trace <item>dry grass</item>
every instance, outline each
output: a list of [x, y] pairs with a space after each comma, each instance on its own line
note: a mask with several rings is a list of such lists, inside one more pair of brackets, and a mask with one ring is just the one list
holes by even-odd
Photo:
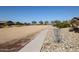
[[46, 28], [47, 27], [49, 26], [44, 26], [40, 25], [38, 26], [28, 26], [18, 27], [8, 28], [4, 28], [0, 29], [0, 43], [4, 43], [8, 41], [19, 39], [23, 38], [27, 36], [35, 33], [41, 30]]
[[47, 25], [35, 25], [31, 26], [28, 26], [18, 27], [4, 28], [0, 29], [0, 51], [17, 51], [23, 47], [23, 46], [31, 41], [32, 37], [34, 37], [34, 36], [36, 33], [41, 31], [42, 30], [48, 28], [46, 27], [50, 27]]

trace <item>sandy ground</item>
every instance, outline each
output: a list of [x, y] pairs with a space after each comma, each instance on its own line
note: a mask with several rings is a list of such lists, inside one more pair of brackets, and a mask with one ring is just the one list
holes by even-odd
[[3, 43], [8, 42], [6, 41], [17, 40], [23, 38], [27, 36], [35, 33], [41, 30], [46, 28], [47, 27], [49, 26], [44, 26], [38, 25], [40, 26], [28, 26], [18, 27], [8, 28], [4, 28], [0, 29], [0, 44]]
[[58, 43], [54, 40], [56, 40], [54, 36], [54, 29], [56, 28], [53, 27], [49, 29], [48, 34], [42, 46], [41, 51], [42, 52], [77, 52], [78, 51], [79, 53], [79, 33], [71, 32], [69, 32], [69, 28], [65, 28], [61, 29], [60, 33], [61, 39], [62, 40]]

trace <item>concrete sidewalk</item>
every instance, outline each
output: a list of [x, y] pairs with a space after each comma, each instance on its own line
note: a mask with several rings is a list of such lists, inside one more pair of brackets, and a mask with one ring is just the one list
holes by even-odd
[[35, 38], [29, 43], [18, 52], [40, 52], [40, 50], [44, 40], [46, 37], [48, 30], [47, 28], [46, 30], [44, 30], [37, 34], [39, 35], [35, 36], [37, 37]]

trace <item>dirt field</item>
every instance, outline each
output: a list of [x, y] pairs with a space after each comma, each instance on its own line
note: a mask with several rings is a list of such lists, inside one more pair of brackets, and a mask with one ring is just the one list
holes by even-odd
[[[2, 29], [0, 29], [0, 49], [1, 51], [4, 51], [3, 49], [5, 49], [5, 51], [7, 51], [7, 49], [11, 49], [12, 48], [12, 49], [15, 49], [15, 48], [12, 48], [12, 46], [15, 46], [18, 47], [17, 44], [15, 42], [17, 42], [20, 43], [21, 45], [24, 45], [25, 43], [23, 43], [21, 41], [26, 42], [27, 41], [28, 42], [30, 39], [28, 39], [29, 37], [33, 36], [35, 33], [39, 32], [44, 29], [50, 26], [46, 26], [46, 25], [33, 25], [33, 26], [22, 26], [22, 27], [2, 28]], [[19, 40], [20, 40], [20, 41]], [[18, 41], [19, 41], [19, 42]], [[21, 43], [22, 43], [22, 44]]]
[[22, 27], [18, 27], [8, 28], [4, 28], [0, 29], [0, 43], [2, 43], [12, 40], [14, 40], [26, 37], [27, 36], [35, 33], [41, 30], [46, 28], [48, 26], [24, 26]]

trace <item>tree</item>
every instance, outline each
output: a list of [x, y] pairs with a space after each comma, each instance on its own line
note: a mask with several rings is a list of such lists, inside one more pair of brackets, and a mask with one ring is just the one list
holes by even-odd
[[56, 20], [55, 19], [53, 26], [54, 26], [58, 27], [61, 22], [62, 21]]
[[24, 25], [25, 25], [29, 24], [25, 22]]
[[24, 25], [24, 24], [20, 22], [16, 22], [16, 25]]
[[59, 21], [55, 21], [55, 25], [53, 25], [59, 28], [63, 28], [70, 27], [70, 25], [68, 21], [62, 21], [64, 22]]
[[30, 23], [24, 23], [24, 25], [30, 25]]
[[45, 25], [49, 24], [49, 22], [47, 21], [45, 21]]
[[36, 21], [32, 21], [33, 26], [34, 25], [38, 23]]
[[16, 24], [12, 21], [8, 21], [5, 23], [9, 26]]
[[57, 20], [55, 21], [53, 22], [55, 23], [61, 23], [61, 21]]
[[54, 24], [54, 21], [51, 21], [51, 24]]
[[42, 26], [43, 22], [44, 21], [39, 21], [39, 25], [40, 23]]

